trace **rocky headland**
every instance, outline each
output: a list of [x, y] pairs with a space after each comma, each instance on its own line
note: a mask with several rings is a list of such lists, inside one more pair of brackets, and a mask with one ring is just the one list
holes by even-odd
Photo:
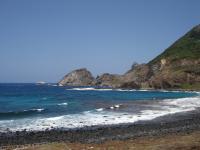
[[90, 72], [85, 68], [81, 68], [83, 69], [78, 69], [71, 72], [66, 75], [59, 83], [59, 85], [77, 86], [91, 86], [95, 84], [93, 83], [95, 79], [94, 78]]
[[65, 76], [58, 84], [65, 86], [95, 86], [115, 88], [129, 88], [140, 89], [138, 88], [147, 89], [172, 89], [195, 90], [200, 90], [200, 24], [192, 29], [174, 43], [162, 53], [158, 56], [149, 62], [145, 64], [136, 64], [138, 63], [133, 64], [131, 69], [124, 74], [120, 75], [105, 73], [95, 78], [87, 69], [81, 69], [75, 70]]

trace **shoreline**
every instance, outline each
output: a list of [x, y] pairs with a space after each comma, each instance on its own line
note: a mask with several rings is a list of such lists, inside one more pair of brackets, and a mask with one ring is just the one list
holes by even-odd
[[[183, 112], [192, 111], [199, 107], [199, 94], [195, 93], [196, 94], [187, 95], [188, 97], [175, 98], [163, 99], [163, 100], [152, 98], [152, 101], [140, 99], [129, 102], [123, 103], [118, 102], [109, 104], [99, 103], [95, 105], [94, 109], [87, 110], [82, 113], [69, 114], [57, 116], [53, 116], [41, 118], [35, 118], [14, 120], [8, 120], [2, 121], [2, 124], [0, 128], [0, 133], [7, 132], [11, 134], [15, 132], [19, 133], [24, 131], [29, 132], [45, 131], [54, 130], [66, 130], [64, 129], [71, 130], [82, 130], [101, 127], [105, 127], [116, 126], [120, 125], [121, 126], [133, 124], [137, 123], [138, 121], [143, 122], [167, 115], [172, 114]], [[40, 112], [47, 108], [43, 107], [44, 108], [34, 109]], [[25, 109], [24, 112], [28, 112]]]
[[[107, 91], [105, 90], [118, 91], [151, 91], [166, 92], [180, 92], [191, 93], [195, 93], [200, 94], [200, 89], [170, 89], [172, 88], [168, 89], [164, 89], [148, 88], [141, 88], [137, 89], [127, 88], [118, 88], [108, 87], [104, 87], [88, 86], [80, 86], [82, 87], [76, 86], [71, 86], [69, 89], [69, 86], [61, 86], [63, 87], [67, 87], [66, 91], [67, 90], [71, 90], [86, 91], [92, 90], [96, 91], [94, 90], [101, 91], [99, 90], [105, 91], [103, 90]], [[94, 88], [92, 89], [87, 89], [89, 88]]]
[[164, 89], [158, 88], [118, 88], [106, 86], [105, 87], [103, 86], [61, 86], [62, 88], [73, 89], [84, 88], [82, 89], [86, 88], [87, 90], [87, 88], [102, 89], [118, 90], [134, 90], [138, 91], [142, 90], [153, 91], [165, 91], [174, 92], [172, 91], [177, 92], [175, 91], [182, 92], [198, 92], [196, 93], [200, 92], [200, 89], [184, 89], [178, 88], [180, 89], [172, 88], [162, 88]]
[[64, 130], [60, 129], [55, 129], [43, 131], [20, 131], [14, 132], [0, 133], [0, 147], [4, 146], [34, 144], [44, 143], [61, 142], [77, 143], [77, 142], [81, 143], [86, 144], [90, 143], [95, 144], [103, 143], [107, 141], [115, 141], [117, 140], [122, 141], [130, 139], [134, 139], [146, 137], [160, 137], [165, 135], [176, 134], [174, 135], [183, 134], [188, 134], [193, 132], [200, 131], [200, 109], [196, 109], [198, 110], [188, 112], [184, 112], [165, 116], [154, 119], [153, 120], [136, 122], [132, 124], [121, 124], [117, 125], [99, 126], [88, 127], [77, 129]]

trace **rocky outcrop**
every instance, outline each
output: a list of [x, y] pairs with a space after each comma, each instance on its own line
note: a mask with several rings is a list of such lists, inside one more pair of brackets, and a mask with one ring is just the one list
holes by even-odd
[[163, 66], [161, 61], [159, 66], [157, 63], [151, 67], [154, 68], [156, 64], [157, 66], [157, 70], [156, 68], [153, 72], [153, 74], [149, 79], [149, 86], [153, 88], [170, 89], [181, 89], [186, 88], [190, 89], [191, 87], [192, 86], [197, 84], [200, 83], [200, 58], [199, 60], [195, 60], [183, 59], [182, 60], [178, 60], [171, 62], [169, 61], [171, 60], [165, 60], [168, 62]]
[[173, 44], [162, 53], [147, 64], [140, 64], [134, 63], [129, 71], [122, 75], [118, 75], [105, 73], [95, 79], [92, 76], [90, 72], [85, 69], [76, 70], [70, 73], [63, 78], [58, 84], [64, 85], [77, 86], [100, 86], [116, 88], [135, 88], [133, 89], [142, 88], [165, 89], [200, 89], [200, 24], [191, 30]]
[[73, 71], [68, 74], [58, 83], [59, 85], [68, 86], [92, 86], [94, 81], [94, 77], [92, 75], [87, 69], [83, 68], [82, 69], [78, 69]]
[[[126, 84], [123, 85], [124, 88], [124, 85], [129, 85], [128, 88], [130, 88], [130, 85], [133, 85], [132, 88], [149, 88], [148, 79], [150, 78], [151, 74], [151, 68], [146, 64], [138, 64], [133, 68], [123, 75], [123, 80]], [[131, 83], [132, 84], [127, 84], [127, 83]]]
[[105, 87], [109, 87], [116, 88], [120, 87], [123, 82], [123, 77], [120, 75], [110, 74], [107, 73], [103, 74], [101, 76], [97, 76], [96, 80], [95, 85]]

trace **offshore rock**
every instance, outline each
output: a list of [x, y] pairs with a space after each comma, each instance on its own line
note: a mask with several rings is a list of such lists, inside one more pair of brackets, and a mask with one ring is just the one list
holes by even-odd
[[94, 81], [94, 78], [90, 72], [85, 68], [80, 68], [82, 69], [78, 69], [71, 72], [64, 76], [64, 78], [57, 84], [64, 86], [92, 86]]

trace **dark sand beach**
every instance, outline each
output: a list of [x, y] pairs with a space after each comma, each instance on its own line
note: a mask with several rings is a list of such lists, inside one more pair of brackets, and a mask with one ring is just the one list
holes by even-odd
[[100, 144], [91, 143], [89, 144], [81, 143], [57, 142], [45, 144], [37, 145], [28, 145], [23, 147], [24, 149], [29, 150], [51, 150], [49, 149], [58, 150], [62, 149], [67, 150], [92, 150], [90, 149], [99, 150], [199, 150], [200, 148], [200, 141], [199, 136], [200, 138], [200, 132], [191, 132], [193, 133], [177, 134], [172, 134], [161, 136], [141, 137], [132, 139], [122, 140], [110, 140]]
[[[8, 148], [12, 149], [18, 147], [29, 149], [47, 149], [55, 147], [59, 149], [113, 149], [160, 149], [165, 149], [163, 148], [170, 149], [189, 149], [200, 149], [200, 110], [199, 109], [189, 112], [184, 112], [166, 116], [154, 119], [155, 120], [137, 122], [133, 124], [129, 124], [110, 126], [89, 127], [80, 129], [69, 130], [57, 129], [48, 130], [44, 131], [32, 132], [22, 131], [24, 132], [15, 132], [1, 133], [0, 138], [0, 144], [2, 148]], [[157, 148], [153, 147], [157, 145]]]

